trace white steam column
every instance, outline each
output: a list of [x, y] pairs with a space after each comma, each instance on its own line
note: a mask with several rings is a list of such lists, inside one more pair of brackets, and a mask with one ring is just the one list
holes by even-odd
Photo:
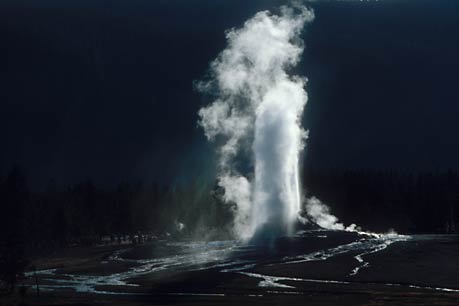
[[[297, 218], [301, 206], [299, 159], [306, 135], [301, 125], [302, 114], [307, 101], [305, 86], [306, 79], [288, 74], [288, 70], [298, 64], [304, 48], [300, 35], [306, 23], [313, 20], [313, 12], [300, 5], [293, 7], [281, 7], [281, 15], [273, 15], [267, 11], [259, 12], [239, 29], [232, 29], [227, 33], [228, 47], [211, 63], [210, 80], [197, 84], [200, 90], [210, 93], [217, 93], [215, 101], [199, 111], [200, 122], [209, 140], [217, 140], [219, 157], [219, 185], [225, 190], [224, 199], [228, 202], [236, 203], [234, 232], [243, 240], [249, 240], [255, 236], [268, 238], [288, 234]], [[245, 173], [239, 169], [241, 160], [249, 160], [253, 170]]]

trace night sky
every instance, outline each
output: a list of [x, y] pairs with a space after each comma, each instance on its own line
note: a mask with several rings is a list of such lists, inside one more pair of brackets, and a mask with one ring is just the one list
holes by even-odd
[[[132, 180], [171, 182], [213, 175], [212, 149], [197, 126], [197, 112], [207, 99], [193, 89], [193, 81], [204, 78], [209, 64], [225, 46], [225, 30], [240, 25], [259, 10], [275, 8], [284, 1], [208, 0], [133, 0], [9, 1], [0, 2], [0, 141], [0, 175], [4, 176], [14, 164], [20, 164], [25, 171], [33, 188], [43, 188], [52, 177], [60, 184], [71, 184], [89, 178], [104, 186]], [[316, 19], [305, 31], [306, 51], [297, 73], [308, 77], [309, 100], [303, 124], [311, 131], [304, 162], [317, 168], [363, 168], [411, 171], [459, 169], [459, 2], [455, 0], [387, 0], [368, 2], [314, 2], [309, 5], [315, 9]]]

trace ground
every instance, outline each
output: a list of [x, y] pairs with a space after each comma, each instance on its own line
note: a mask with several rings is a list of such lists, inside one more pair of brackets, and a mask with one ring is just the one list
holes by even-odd
[[[118, 245], [68, 249], [35, 261], [37, 273], [29, 272], [24, 283], [29, 287], [24, 298], [2, 299], [0, 305], [16, 304], [31, 305], [219, 305], [379, 305], [459, 305], [459, 275], [457, 268], [459, 257], [459, 236], [425, 236], [373, 235], [343, 232], [310, 231], [291, 237], [278, 240], [275, 245], [259, 247], [242, 245], [232, 241], [208, 242], [174, 241], [158, 241], [138, 246]], [[40, 297], [36, 295], [35, 275], [40, 286]]]

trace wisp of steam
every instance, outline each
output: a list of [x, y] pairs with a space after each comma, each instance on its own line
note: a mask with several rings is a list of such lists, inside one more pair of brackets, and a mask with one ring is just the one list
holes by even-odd
[[[211, 63], [209, 80], [198, 83], [198, 90], [216, 94], [216, 98], [211, 104], [199, 110], [200, 122], [208, 139], [216, 142], [219, 146], [218, 183], [224, 190], [224, 201], [236, 204], [235, 211], [234, 229], [237, 236], [244, 240], [250, 239], [257, 233], [263, 232], [263, 235], [276, 236], [289, 233], [297, 219], [301, 206], [299, 159], [307, 134], [301, 125], [301, 119], [307, 100], [307, 94], [305, 90], [306, 78], [289, 74], [289, 70], [298, 64], [304, 49], [303, 41], [300, 36], [306, 23], [311, 22], [314, 16], [312, 11], [301, 5], [296, 5], [289, 7], [281, 7], [279, 16], [263, 10], [244, 23], [242, 28], [229, 30], [226, 34], [228, 47]], [[242, 159], [250, 161], [249, 172], [237, 162]]]

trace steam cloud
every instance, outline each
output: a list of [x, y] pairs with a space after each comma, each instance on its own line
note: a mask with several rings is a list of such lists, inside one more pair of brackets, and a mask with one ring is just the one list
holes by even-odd
[[[305, 24], [312, 21], [314, 17], [313, 12], [298, 4], [291, 7], [281, 7], [279, 16], [266, 11], [259, 12], [245, 23], [242, 28], [229, 30], [226, 35], [228, 43], [227, 47], [211, 64], [210, 71], [211, 79], [198, 84], [198, 89], [208, 93], [216, 93], [216, 101], [199, 111], [200, 123], [208, 139], [219, 144], [218, 183], [224, 190], [224, 201], [236, 204], [234, 228], [236, 235], [242, 239], [249, 239], [262, 229], [268, 229], [272, 235], [285, 234], [290, 232], [301, 208], [301, 198], [299, 176], [299, 159], [307, 134], [301, 126], [301, 117], [307, 101], [307, 94], [305, 90], [306, 78], [289, 75], [287, 71], [298, 63], [304, 48], [300, 36]], [[252, 171], [243, 170], [245, 165], [237, 164], [241, 160], [249, 160]]]
[[331, 214], [328, 206], [323, 203], [315, 197], [311, 197], [307, 201], [305, 209], [308, 216], [312, 221], [321, 227], [327, 229], [333, 230], [360, 231], [361, 229], [354, 224], [352, 224], [347, 227], [342, 223], [338, 222], [338, 218]]

